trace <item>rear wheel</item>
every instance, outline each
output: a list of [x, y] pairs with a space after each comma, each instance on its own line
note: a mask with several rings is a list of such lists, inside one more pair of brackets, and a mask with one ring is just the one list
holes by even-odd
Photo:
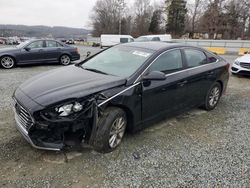
[[112, 152], [114, 150], [121, 144], [126, 128], [127, 124], [127, 119], [126, 114], [122, 109], [114, 107], [109, 107], [109, 108], [105, 110], [104, 115], [99, 119], [98, 123], [98, 127], [95, 140], [94, 149], [97, 151], [104, 153]]
[[67, 54], [63, 55], [60, 57], [60, 63], [65, 66], [69, 65], [71, 62], [71, 57], [70, 59], [69, 55], [65, 55]]
[[14, 67], [15, 66], [15, 62], [14, 58], [13, 58], [9, 56], [5, 56], [1, 58], [0, 57], [0, 62], [2, 67], [6, 69], [10, 69]]
[[222, 91], [221, 85], [219, 83], [215, 83], [208, 92], [206, 98], [204, 108], [209, 111], [214, 109], [217, 105], [220, 99]]

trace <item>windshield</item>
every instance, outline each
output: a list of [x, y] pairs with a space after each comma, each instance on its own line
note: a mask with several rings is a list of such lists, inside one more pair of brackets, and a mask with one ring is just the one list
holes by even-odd
[[92, 70], [91, 69], [96, 72], [100, 72], [112, 75], [123, 77], [128, 77], [135, 73], [138, 68], [147, 60], [154, 51], [139, 48], [123, 46], [117, 46], [109, 49], [103, 52], [92, 58], [80, 66], [85, 69], [90, 70]]
[[26, 40], [28, 41], [23, 42], [16, 46], [18, 48], [22, 48], [31, 41]]

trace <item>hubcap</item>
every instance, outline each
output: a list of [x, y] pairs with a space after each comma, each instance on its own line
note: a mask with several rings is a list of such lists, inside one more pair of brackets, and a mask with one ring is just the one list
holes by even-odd
[[1, 64], [4, 68], [12, 68], [14, 65], [14, 60], [10, 57], [4, 57], [3, 59], [2, 57]]
[[70, 63], [70, 59], [69, 56], [65, 55], [64, 54], [61, 58], [61, 63], [64, 65], [68, 65]]
[[113, 123], [111, 128], [109, 142], [109, 146], [112, 148], [114, 148], [118, 146], [121, 142], [125, 132], [126, 126], [125, 120], [124, 117], [118, 117]]
[[214, 87], [211, 91], [211, 92], [209, 96], [209, 104], [212, 108], [213, 107], [218, 103], [220, 95], [220, 89], [218, 87]]

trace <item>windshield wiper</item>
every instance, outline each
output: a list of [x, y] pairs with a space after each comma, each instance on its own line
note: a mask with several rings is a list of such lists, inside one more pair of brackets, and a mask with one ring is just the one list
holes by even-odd
[[91, 68], [81, 67], [85, 70], [86, 70], [94, 72], [103, 74], [108, 75], [109, 75], [109, 74], [99, 70]]

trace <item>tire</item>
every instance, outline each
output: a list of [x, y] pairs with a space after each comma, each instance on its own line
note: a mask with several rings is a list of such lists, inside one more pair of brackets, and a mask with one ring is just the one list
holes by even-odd
[[104, 112], [102, 116], [99, 120], [97, 124], [98, 130], [97, 128], [96, 136], [94, 139], [94, 150], [95, 150], [102, 153], [108, 153], [113, 151], [120, 145], [124, 135], [126, 129], [127, 123], [127, 118], [126, 114], [122, 109], [115, 107], [108, 107]]
[[222, 92], [222, 88], [220, 84], [219, 83], [215, 83], [210, 89], [207, 94], [205, 101], [205, 105], [203, 107], [205, 110], [210, 111], [212, 110], [217, 106], [221, 96]]
[[71, 59], [69, 55], [64, 54], [64, 55], [61, 56], [59, 61], [61, 62], [59, 63], [65, 66], [66, 66], [70, 64], [71, 64]]
[[15, 59], [13, 57], [9, 56], [4, 56], [0, 58], [0, 64], [2, 68], [9, 69], [13, 68], [15, 65]]

